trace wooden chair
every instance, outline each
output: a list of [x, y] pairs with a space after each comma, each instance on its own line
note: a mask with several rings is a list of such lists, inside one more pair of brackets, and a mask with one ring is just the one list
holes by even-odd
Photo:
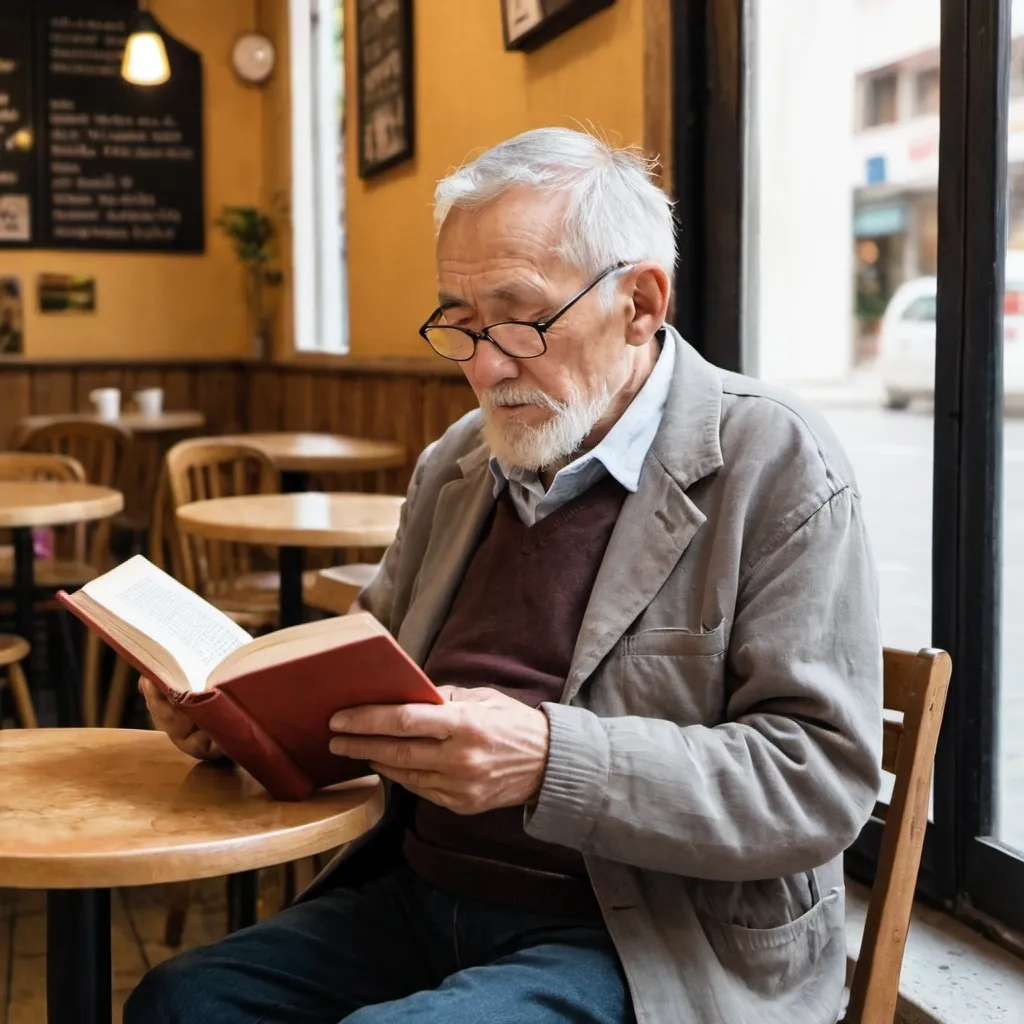
[[853, 978], [844, 1024], [892, 1024], [895, 1016], [901, 970], [927, 822], [934, 759], [951, 673], [951, 661], [947, 653], [930, 649], [915, 653], [886, 649], [884, 653], [884, 708], [903, 715], [902, 723], [886, 719], [883, 736], [883, 767], [895, 775], [894, 791], [888, 806], [876, 876], [871, 893], [861, 948]]
[[[278, 617], [277, 573], [256, 571], [253, 546], [183, 535], [176, 532], [173, 547], [177, 570], [183, 583], [223, 610], [245, 628], [262, 629], [276, 625]], [[272, 462], [259, 450], [240, 444], [219, 442], [216, 438], [202, 438], [179, 442], [168, 451], [165, 462], [171, 509], [195, 501], [248, 494], [273, 493], [278, 490], [278, 474]]]
[[338, 615], [345, 615], [364, 587], [372, 580], [379, 568], [379, 564], [361, 563], [352, 563], [328, 568], [317, 571], [310, 585], [304, 588], [304, 600], [307, 605]]
[[[86, 581], [95, 574], [88, 565], [86, 543], [86, 523], [54, 528], [54, 556], [35, 560], [34, 573], [37, 586], [46, 589], [55, 589], [68, 581]], [[86, 475], [80, 461], [65, 455], [24, 452], [0, 452], [0, 481], [46, 480], [60, 482], [85, 482]], [[18, 664], [28, 652], [28, 643], [17, 637], [0, 637], [0, 665], [8, 665], [8, 681], [21, 724], [27, 727], [36, 727], [36, 717], [23, 672]], [[0, 588], [11, 588], [13, 584], [13, 548], [4, 544], [0, 549]], [[54, 599], [45, 599], [36, 605], [38, 612], [60, 612]], [[26, 651], [8, 662], [3, 659], [24, 642]], [[66, 644], [70, 644], [70, 633], [64, 629], [61, 634]], [[2, 606], [4, 612], [12, 612], [13, 606], [5, 600]]]
[[38, 722], [25, 675], [20, 664], [29, 654], [30, 644], [21, 637], [0, 634], [0, 669], [6, 669], [7, 684], [12, 696], [16, 713], [22, 728], [38, 728]]
[[[23, 452], [65, 456], [76, 460], [83, 468], [87, 482], [116, 489], [121, 482], [122, 469], [131, 441], [131, 433], [114, 424], [69, 417], [38, 426], [16, 428], [17, 447]], [[111, 567], [111, 520], [103, 519], [82, 527], [87, 537], [84, 554], [70, 560], [58, 559], [39, 576], [38, 582], [45, 587], [80, 587]], [[82, 671], [82, 713], [85, 726], [95, 726], [98, 716], [100, 668], [103, 646], [96, 633], [85, 631]]]
[[[122, 467], [132, 437], [128, 431], [113, 424], [70, 418], [18, 432], [18, 447], [20, 451], [69, 457], [77, 461], [84, 470], [86, 482], [113, 488], [119, 487]], [[68, 578], [59, 580], [63, 584], [82, 584], [111, 567], [110, 546], [111, 521], [104, 519], [89, 525], [90, 534], [84, 561], [88, 567]]]
[[[213, 438], [197, 438], [180, 441], [168, 450], [157, 485], [149, 541], [149, 559], [221, 609], [251, 633], [277, 625], [278, 617], [277, 573], [255, 571], [251, 546], [199, 539], [180, 534], [174, 525], [175, 508], [192, 501], [243, 494], [272, 493], [278, 489], [278, 473], [268, 458], [258, 449]], [[119, 659], [116, 665], [103, 717], [104, 727], [117, 727], [123, 719], [128, 695], [129, 667]]]

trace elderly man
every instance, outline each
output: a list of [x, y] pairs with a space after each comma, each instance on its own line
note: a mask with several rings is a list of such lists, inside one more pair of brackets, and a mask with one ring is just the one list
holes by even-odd
[[[665, 324], [676, 247], [670, 205], [636, 155], [573, 131], [548, 128], [504, 142], [441, 182], [436, 193], [438, 305], [420, 331], [439, 356], [459, 361], [481, 405], [425, 451], [416, 465], [397, 538], [359, 603], [380, 619], [450, 698], [444, 706], [367, 707], [334, 716], [332, 751], [368, 759], [390, 785], [386, 822], [343, 855], [296, 905], [257, 925], [159, 966], [145, 978], [125, 1008], [127, 1024], [194, 1024], [443, 1022], [628, 1022], [833, 1024], [839, 1012], [845, 969], [842, 855], [869, 815], [880, 781], [881, 655], [875, 580], [854, 473], [830, 432], [814, 413], [754, 380], [714, 369]], [[148, 687], [152, 717], [182, 748], [202, 757], [218, 753]]]

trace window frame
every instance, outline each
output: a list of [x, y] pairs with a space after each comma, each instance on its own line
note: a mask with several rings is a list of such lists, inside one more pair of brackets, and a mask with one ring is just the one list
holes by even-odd
[[[954, 671], [934, 771], [934, 821], [929, 822], [918, 883], [919, 896], [970, 921], [1018, 950], [1024, 934], [1024, 854], [993, 838], [1001, 585], [1002, 364], [1001, 349], [1007, 214], [1008, 115], [1011, 77], [1011, 0], [942, 0], [941, 17], [938, 287], [932, 524], [932, 636], [921, 639], [951, 653]], [[675, 325], [706, 358], [724, 368], [757, 375], [757, 272], [747, 240], [757, 232], [758, 202], [753, 127], [758, 110], [750, 75], [752, 4], [769, 0], [678, 0], [673, 6], [673, 162], [681, 260], [676, 279]], [[874, 880], [883, 822], [875, 815], [846, 856], [847, 872], [867, 882]]]

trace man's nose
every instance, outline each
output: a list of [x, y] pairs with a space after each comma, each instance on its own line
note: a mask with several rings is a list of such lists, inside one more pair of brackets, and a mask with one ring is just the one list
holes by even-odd
[[506, 380], [518, 377], [520, 370], [518, 361], [506, 355], [490, 340], [486, 338], [479, 340], [474, 355], [467, 365], [473, 379], [480, 387], [490, 388]]

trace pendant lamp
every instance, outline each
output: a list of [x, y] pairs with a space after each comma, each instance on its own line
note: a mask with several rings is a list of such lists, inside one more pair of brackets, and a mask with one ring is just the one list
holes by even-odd
[[166, 82], [170, 76], [170, 66], [166, 48], [160, 28], [153, 16], [143, 9], [132, 14], [128, 24], [128, 32], [121, 72], [123, 78], [134, 85], [153, 86]]

